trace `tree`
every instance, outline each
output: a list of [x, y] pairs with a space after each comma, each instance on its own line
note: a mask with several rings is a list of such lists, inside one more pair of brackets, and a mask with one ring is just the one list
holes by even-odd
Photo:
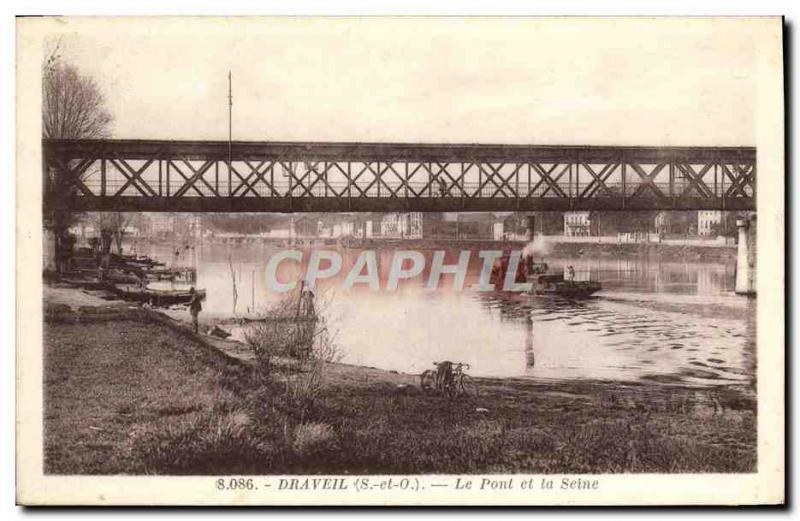
[[[104, 99], [99, 88], [94, 80], [81, 74], [74, 66], [63, 61], [59, 53], [59, 45], [57, 42], [46, 56], [42, 65], [42, 138], [47, 139], [98, 139], [108, 136], [112, 118], [104, 106]], [[70, 226], [78, 219], [78, 215], [71, 210], [71, 202], [77, 195], [75, 184], [60, 170], [51, 168], [44, 172], [44, 199], [48, 201], [47, 210], [43, 216], [45, 227], [52, 232], [55, 243], [56, 266], [59, 273], [67, 262], [71, 248], [67, 233]], [[90, 174], [95, 170], [90, 169], [86, 172]]]
[[101, 252], [105, 255], [109, 253], [113, 241], [118, 255], [122, 255], [122, 244], [126, 230], [130, 222], [129, 218], [122, 212], [103, 212], [94, 214], [92, 221], [95, 228], [100, 231], [101, 241]]
[[112, 117], [105, 107], [104, 97], [93, 78], [81, 75], [77, 68], [63, 61], [58, 54], [58, 44], [53, 51], [48, 54], [43, 65], [43, 84], [42, 129], [44, 138], [53, 139], [100, 139], [108, 136]]

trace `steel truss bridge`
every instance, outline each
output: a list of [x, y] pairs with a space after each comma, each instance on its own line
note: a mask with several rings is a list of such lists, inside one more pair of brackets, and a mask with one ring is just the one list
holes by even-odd
[[103, 140], [43, 140], [44, 206], [82, 211], [257, 212], [484, 211], [650, 210], [755, 210], [756, 149], [749, 147], [645, 147], [336, 143]]

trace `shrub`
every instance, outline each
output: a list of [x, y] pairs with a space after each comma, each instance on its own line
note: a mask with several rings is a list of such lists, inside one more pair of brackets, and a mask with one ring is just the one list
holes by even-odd
[[261, 375], [266, 377], [272, 372], [274, 359], [277, 357], [286, 356], [286, 347], [289, 342], [288, 328], [283, 324], [276, 322], [261, 322], [250, 326], [244, 330], [244, 340], [252, 349], [257, 362], [257, 367]]
[[305, 457], [316, 455], [323, 453], [331, 449], [335, 443], [335, 435], [333, 430], [327, 423], [311, 422], [309, 423], [300, 423], [294, 430], [294, 435], [292, 445], [293, 450], [298, 456]]
[[285, 358], [292, 362], [288, 366], [292, 369], [283, 382], [287, 401], [299, 415], [299, 421], [303, 421], [314, 399], [319, 395], [324, 386], [323, 376], [325, 364], [339, 359], [339, 351], [334, 336], [328, 328], [325, 313], [326, 302], [309, 303], [304, 301], [300, 291], [294, 291], [270, 306], [267, 310], [263, 321], [251, 325], [244, 333], [245, 340], [253, 351], [258, 364], [259, 373], [266, 379], [272, 375], [277, 358]]
[[337, 361], [341, 355], [333, 337], [326, 328], [319, 331], [307, 356], [300, 359], [296, 372], [286, 378], [285, 384], [287, 401], [294, 407], [300, 416], [300, 421], [304, 420], [308, 412], [313, 405], [315, 399], [319, 397], [324, 388], [324, 372], [326, 364]]
[[334, 360], [335, 349], [323, 310], [325, 302], [308, 311], [315, 305], [304, 304], [299, 290], [288, 294], [265, 310], [263, 320], [248, 326], [244, 332], [245, 341], [253, 351], [263, 376], [272, 373], [274, 358], [285, 357], [301, 362], [312, 361], [319, 358]]

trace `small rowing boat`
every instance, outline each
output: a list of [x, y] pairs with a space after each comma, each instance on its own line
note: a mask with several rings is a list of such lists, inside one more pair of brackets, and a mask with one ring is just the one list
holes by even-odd
[[[192, 297], [191, 291], [182, 289], [177, 290], [173, 289], [157, 289], [145, 288], [135, 285], [113, 285], [111, 291], [125, 300], [149, 304], [156, 307], [164, 307], [179, 304], [188, 304]], [[205, 299], [207, 292], [203, 289], [197, 289], [195, 292], [199, 295], [201, 299]]]

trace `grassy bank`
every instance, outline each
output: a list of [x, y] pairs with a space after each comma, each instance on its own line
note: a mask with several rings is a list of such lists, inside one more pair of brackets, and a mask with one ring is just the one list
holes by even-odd
[[419, 390], [415, 376], [340, 364], [326, 365], [321, 393], [301, 403], [288, 393], [288, 381], [298, 376], [293, 364], [277, 364], [266, 379], [248, 362], [226, 355], [207, 337], [195, 337], [187, 328], [153, 312], [123, 308], [84, 307], [79, 310], [61, 305], [48, 309], [44, 338], [45, 444], [45, 472], [59, 474], [106, 474], [459, 473], [523, 472], [538, 473], [623, 472], [736, 472], [756, 470], [754, 391], [745, 388], [705, 389], [658, 385], [646, 386], [585, 382], [537, 382], [518, 380], [480, 380], [480, 396], [452, 400]]

